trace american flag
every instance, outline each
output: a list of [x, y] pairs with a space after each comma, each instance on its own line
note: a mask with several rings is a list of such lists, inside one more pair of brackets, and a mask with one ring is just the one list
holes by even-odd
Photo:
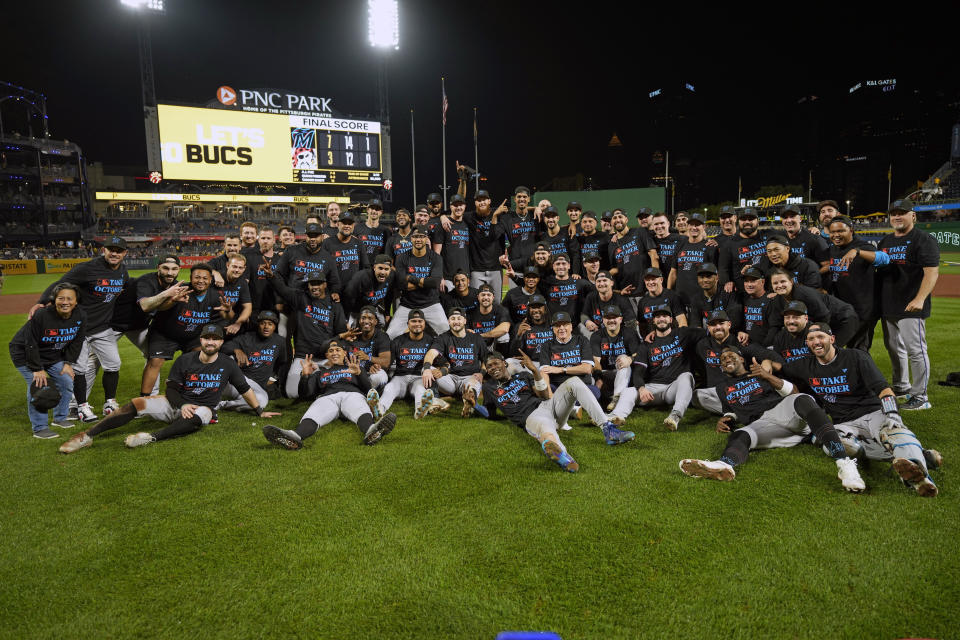
[[442, 122], [444, 127], [446, 126], [447, 122], [446, 118], [449, 105], [447, 97], [445, 91], [445, 87], [442, 90]]

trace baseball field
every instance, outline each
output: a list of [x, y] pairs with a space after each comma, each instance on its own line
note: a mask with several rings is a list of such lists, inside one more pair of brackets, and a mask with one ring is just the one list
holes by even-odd
[[[494, 638], [502, 630], [553, 630], [568, 638], [951, 638], [960, 626], [960, 554], [955, 546], [960, 525], [960, 477], [953, 474], [960, 456], [960, 389], [935, 384], [960, 367], [960, 298], [936, 298], [928, 330], [932, 366], [931, 409], [904, 416], [925, 446], [942, 452], [945, 466], [932, 474], [940, 497], [924, 500], [902, 486], [885, 463], [860, 469], [869, 490], [857, 496], [843, 491], [833, 463], [814, 446], [754, 453], [731, 484], [691, 479], [677, 469], [680, 458], [718, 456], [725, 442], [706, 413], [691, 409], [677, 434], [663, 429], [664, 409], [634, 412], [626, 424], [638, 437], [624, 446], [607, 447], [598, 429], [577, 422], [561, 436], [582, 467], [578, 474], [562, 474], [529, 436], [507, 422], [459, 418], [459, 405], [448, 415], [414, 422], [410, 402], [397, 403], [398, 427], [380, 445], [363, 448], [357, 427], [341, 420], [326, 426], [297, 452], [274, 448], [261, 436], [262, 420], [229, 412], [197, 434], [129, 451], [122, 444], [128, 432], [155, 429], [142, 420], [98, 438], [91, 448], [64, 457], [56, 449], [77, 427], [52, 440], [33, 439], [25, 412], [25, 388], [5, 349], [0, 358], [0, 398], [3, 489], [0, 498], [0, 636], [9, 638], [136, 637]], [[35, 294], [57, 276], [8, 276], [0, 304], [0, 333], [9, 339], [27, 318], [10, 294]], [[142, 356], [123, 339], [120, 402], [138, 393]], [[294, 426], [307, 405], [282, 399], [270, 407], [284, 413], [274, 424]], [[878, 329], [873, 355], [887, 376], [890, 368]], [[98, 382], [90, 401], [99, 412], [104, 394]]]

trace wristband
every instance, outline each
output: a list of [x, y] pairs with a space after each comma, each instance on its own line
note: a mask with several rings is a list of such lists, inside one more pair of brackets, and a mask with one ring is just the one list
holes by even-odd
[[255, 409], [254, 407], [254, 412], [258, 415], [256, 416], [261, 416], [263, 412], [263, 408], [259, 406], [258, 405]]
[[794, 388], [794, 385], [789, 381], [783, 379], [783, 386], [779, 389], [777, 391], [778, 394], [783, 397], [790, 395]]
[[547, 389], [547, 384], [545, 379], [541, 378], [534, 381], [534, 389], [537, 391], [543, 391]]
[[880, 398], [883, 413], [888, 414], [899, 414], [899, 413], [895, 395], [889, 395]]

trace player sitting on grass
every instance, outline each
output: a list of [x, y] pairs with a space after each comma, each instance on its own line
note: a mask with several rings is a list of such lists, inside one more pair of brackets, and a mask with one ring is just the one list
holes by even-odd
[[363, 444], [374, 445], [393, 429], [397, 419], [395, 414], [388, 413], [375, 422], [366, 401], [365, 394], [372, 388], [369, 376], [360, 366], [358, 357], [351, 355], [348, 359], [344, 347], [349, 344], [335, 339], [327, 342], [321, 350], [328, 362], [328, 367], [320, 367], [314, 362], [311, 353], [304, 356], [298, 392], [300, 398], [316, 398], [303, 416], [295, 430], [282, 429], [273, 425], [264, 426], [263, 433], [267, 440], [286, 449], [295, 450], [302, 448], [304, 439], [314, 435], [321, 427], [341, 416], [357, 425], [363, 436]]
[[593, 423], [601, 428], [607, 444], [615, 445], [630, 441], [635, 437], [633, 432], [618, 429], [603, 411], [594, 395], [578, 377], [570, 377], [557, 387], [556, 391], [551, 394], [548, 378], [525, 352], [519, 352], [518, 358], [527, 370], [511, 375], [504, 358], [495, 352], [487, 356], [486, 365], [489, 379], [484, 382], [481, 400], [491, 416], [498, 407], [515, 425], [523, 428], [540, 443], [544, 453], [566, 471], [573, 472], [579, 470], [579, 465], [566, 450], [557, 433], [559, 426], [566, 423], [575, 402], [579, 402], [588, 413]]
[[390, 409], [395, 399], [412, 396], [414, 400], [414, 418], [418, 420], [427, 415], [431, 409], [434, 395], [432, 390], [425, 390], [422, 381], [423, 360], [434, 339], [424, 334], [426, 323], [422, 310], [415, 309], [410, 311], [407, 322], [408, 331], [394, 339], [391, 344], [391, 358], [395, 367], [394, 374], [384, 389], [381, 397], [374, 388], [367, 393], [367, 403], [375, 417]]
[[181, 355], [173, 364], [169, 374], [165, 395], [135, 398], [98, 422], [91, 428], [72, 437], [59, 448], [60, 453], [71, 453], [91, 445], [93, 437], [105, 431], [121, 427], [141, 414], [169, 424], [166, 428], [151, 433], [141, 432], [129, 435], [124, 442], [127, 447], [138, 447], [160, 440], [187, 435], [210, 423], [225, 387], [230, 383], [238, 390], [254, 412], [263, 417], [280, 416], [279, 412], [264, 412], [256, 397], [236, 363], [228, 357], [219, 353], [224, 341], [223, 327], [215, 325], [205, 325], [200, 334], [200, 351], [190, 351]]
[[744, 365], [744, 359], [739, 347], [730, 345], [724, 348], [720, 356], [721, 367], [728, 378], [716, 388], [725, 412], [717, 424], [717, 432], [729, 433], [736, 419], [746, 425], [733, 431], [719, 460], [714, 461], [691, 459], [683, 459], [679, 465], [684, 474], [694, 477], [704, 477], [724, 481], [733, 480], [736, 474], [734, 467], [746, 462], [750, 450], [793, 446], [800, 443], [809, 432], [836, 463], [842, 484], [847, 491], [858, 492], [865, 490], [865, 485], [858, 472], [855, 460], [849, 458], [837, 432], [826, 414], [810, 395], [797, 393], [794, 386], [768, 372], [754, 359], [749, 372]]

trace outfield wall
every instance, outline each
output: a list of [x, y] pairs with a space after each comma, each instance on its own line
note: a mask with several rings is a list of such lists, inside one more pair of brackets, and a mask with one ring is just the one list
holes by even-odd
[[[20, 260], [0, 260], [0, 266], [5, 276], [53, 273], [65, 273], [78, 264], [89, 261], [90, 257], [75, 259]], [[129, 270], [151, 269], [156, 268], [158, 261], [157, 256], [147, 258], [125, 258], [124, 263]], [[181, 258], [183, 265], [190, 265], [200, 262], [209, 261], [214, 256], [190, 256]]]

